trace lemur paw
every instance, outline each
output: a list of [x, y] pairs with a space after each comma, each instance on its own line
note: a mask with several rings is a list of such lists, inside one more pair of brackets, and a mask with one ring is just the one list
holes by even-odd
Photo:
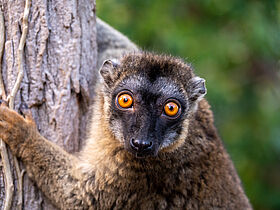
[[25, 142], [32, 139], [34, 134], [37, 132], [36, 127], [36, 125], [32, 117], [31, 112], [30, 110], [26, 109], [22, 109], [20, 110], [24, 113], [25, 117], [22, 116], [15, 111], [11, 109], [8, 108], [6, 104], [2, 102], [0, 106], [0, 138], [9, 145], [13, 153], [17, 153], [24, 142]]

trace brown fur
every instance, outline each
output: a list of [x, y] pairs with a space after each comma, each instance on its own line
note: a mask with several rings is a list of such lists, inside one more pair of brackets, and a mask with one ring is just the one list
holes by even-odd
[[[214, 126], [212, 113], [206, 100], [202, 99], [198, 104], [197, 110], [192, 112], [184, 122], [184, 129], [178, 140], [168, 147], [161, 149], [156, 157], [147, 157], [140, 160], [123, 148], [123, 142], [116, 138], [110, 128], [109, 117], [109, 96], [102, 82], [97, 88], [97, 97], [94, 108], [91, 127], [86, 146], [78, 157], [69, 154], [45, 139], [37, 132], [36, 127], [30, 116], [22, 117], [15, 112], [2, 105], [0, 109], [0, 136], [10, 147], [13, 153], [22, 159], [27, 168], [28, 174], [51, 201], [58, 207], [62, 209], [252, 209], [245, 195], [235, 169], [218, 136]], [[167, 56], [159, 56], [151, 54], [144, 54], [140, 53], [124, 57], [119, 68], [115, 73], [115, 84], [134, 71], [139, 71], [149, 65], [156, 64], [164, 74], [183, 86], [187, 85], [188, 81], [194, 76], [190, 66], [177, 59]]]

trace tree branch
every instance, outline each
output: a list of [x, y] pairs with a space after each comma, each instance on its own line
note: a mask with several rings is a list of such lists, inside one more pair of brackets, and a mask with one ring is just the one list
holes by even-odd
[[23, 58], [23, 50], [25, 45], [26, 37], [28, 29], [28, 17], [30, 9], [31, 4], [31, 0], [26, 0], [25, 2], [25, 6], [22, 23], [22, 33], [18, 49], [17, 53], [18, 57], [18, 63], [17, 61], [18, 66], [18, 70], [19, 70], [16, 82], [10, 94], [9, 99], [9, 107], [13, 109], [14, 107], [14, 103], [15, 97], [19, 89], [24, 74], [23, 69], [23, 62], [22, 64]]
[[[12, 201], [14, 189], [13, 181], [10, 164], [7, 150], [6, 145], [1, 139], [0, 141], [0, 148], [4, 171], [6, 183], [6, 188], [5, 199], [4, 210], [10, 210], [11, 208]], [[2, 98], [6, 99], [6, 97], [3, 80], [2, 75], [2, 59], [4, 44], [5, 38], [4, 40], [5, 33], [4, 18], [2, 12], [0, 8], [0, 86], [1, 94]]]
[[[17, 53], [18, 61], [17, 59], [18, 69], [18, 75], [14, 86], [8, 98], [9, 102], [9, 108], [14, 109], [14, 103], [15, 97], [18, 91], [23, 78], [24, 73], [23, 68], [23, 56], [25, 43], [28, 30], [28, 17], [30, 9], [31, 4], [31, 0], [26, 0], [22, 22], [22, 33]], [[5, 205], [4, 210], [8, 210], [11, 209], [12, 199], [14, 189], [13, 182], [10, 165], [8, 157], [7, 149], [5, 143], [1, 140], [0, 144], [1, 154], [3, 161], [3, 166], [6, 179], [7, 188], [6, 191]], [[3, 99], [6, 99], [6, 95], [3, 81], [2, 72], [2, 67], [1, 63], [2, 59], [4, 43], [4, 20], [2, 11], [1, 10], [0, 19], [0, 60], [0, 92]], [[17, 209], [22, 209], [23, 197], [23, 180], [24, 170], [22, 171], [20, 170], [19, 163], [16, 157], [13, 157], [16, 172], [18, 181], [17, 187], [18, 191], [18, 198]]]
[[[4, 46], [5, 38], [4, 40], [5, 35], [5, 31], [4, 20], [3, 14], [1, 10], [1, 7], [0, 10], [0, 67], [2, 67], [2, 59], [3, 54], [4, 50]], [[6, 99], [6, 95], [3, 81], [2, 72], [2, 68], [0, 70], [0, 94], [2, 97], [2, 98]]]
[[[17, 59], [18, 70], [18, 74], [15, 85], [14, 86], [10, 94], [9, 99], [9, 108], [14, 109], [14, 103], [15, 97], [18, 91], [24, 75], [23, 64], [23, 58], [25, 42], [26, 42], [26, 38], [28, 30], [28, 17], [30, 9], [31, 4], [31, 0], [27, 0], [25, 1], [25, 5], [24, 12], [22, 22], [22, 33], [17, 53], [18, 61]], [[13, 158], [17, 176], [18, 182], [17, 188], [18, 190], [18, 198], [17, 209], [21, 210], [22, 209], [23, 197], [23, 179], [24, 171], [20, 171], [19, 163], [16, 157]]]

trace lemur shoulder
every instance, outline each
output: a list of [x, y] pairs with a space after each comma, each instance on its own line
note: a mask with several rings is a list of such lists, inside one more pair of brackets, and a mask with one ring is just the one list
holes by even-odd
[[66, 152], [40, 135], [30, 114], [23, 116], [1, 104], [0, 111], [0, 137], [10, 146], [12, 153], [21, 159], [25, 165], [29, 177], [34, 180], [43, 193], [60, 209], [251, 209], [250, 204], [243, 190], [237, 173], [220, 139], [214, 126], [212, 113], [207, 102], [203, 97], [206, 93], [205, 80], [195, 75], [190, 65], [180, 59], [165, 55], [159, 55], [141, 51], [125, 37], [98, 19], [97, 23], [99, 50], [99, 59], [117, 58], [118, 60], [107, 60], [101, 64], [100, 72], [101, 78], [96, 90], [96, 100], [92, 107], [93, 111], [87, 142], [82, 151], [76, 156]]

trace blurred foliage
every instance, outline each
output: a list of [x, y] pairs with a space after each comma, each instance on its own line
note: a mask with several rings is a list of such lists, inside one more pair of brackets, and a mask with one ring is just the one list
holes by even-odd
[[212, 0], [97, 0], [97, 15], [125, 34], [144, 49], [180, 56], [193, 65], [198, 75], [206, 78], [208, 91], [207, 97], [215, 114], [215, 121], [220, 133], [240, 175], [246, 192], [255, 209], [280, 209], [280, 74], [279, 70], [280, 62], [280, 1], [274, 0], [238, 0], [232, 1]]

